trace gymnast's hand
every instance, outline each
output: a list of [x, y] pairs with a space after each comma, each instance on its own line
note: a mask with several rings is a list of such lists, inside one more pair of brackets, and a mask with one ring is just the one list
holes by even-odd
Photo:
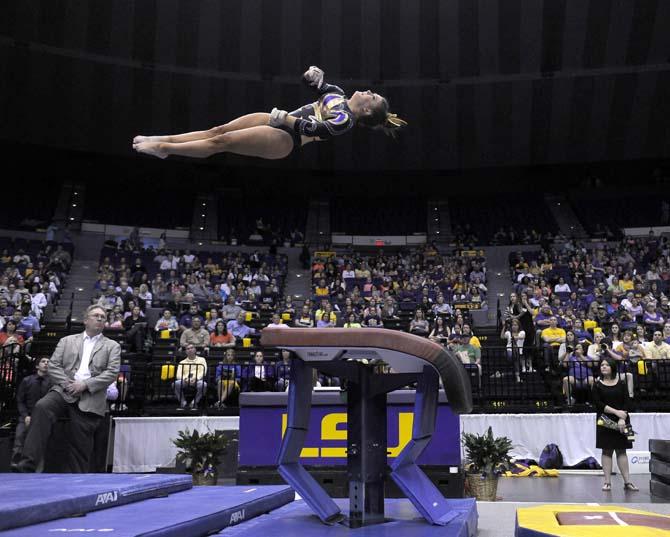
[[309, 85], [320, 89], [323, 84], [324, 78], [324, 71], [316, 66], [310, 66], [307, 71], [303, 74], [303, 78], [305, 82]]
[[273, 127], [277, 127], [283, 125], [288, 114], [288, 112], [284, 110], [280, 110], [274, 107], [270, 115], [269, 125]]

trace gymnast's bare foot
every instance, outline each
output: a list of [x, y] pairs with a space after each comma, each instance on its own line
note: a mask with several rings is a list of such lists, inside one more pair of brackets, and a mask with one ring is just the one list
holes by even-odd
[[134, 137], [133, 142], [133, 146], [143, 142], [159, 142], [168, 141], [162, 136], [149, 136], [139, 135]]
[[159, 158], [164, 159], [168, 156], [167, 151], [163, 148], [161, 143], [157, 142], [147, 142], [134, 143], [134, 148], [136, 152], [152, 155]]

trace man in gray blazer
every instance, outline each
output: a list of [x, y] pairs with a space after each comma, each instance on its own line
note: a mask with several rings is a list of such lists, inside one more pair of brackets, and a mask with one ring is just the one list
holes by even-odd
[[70, 444], [69, 471], [75, 473], [87, 472], [93, 446], [94, 433], [106, 411], [106, 388], [117, 379], [120, 366], [120, 345], [102, 335], [106, 317], [106, 311], [98, 304], [87, 307], [84, 316], [85, 331], [80, 334], [66, 336], [60, 340], [49, 362], [49, 376], [53, 384], [52, 388], [36, 405], [33, 411], [30, 429], [25, 441], [21, 460], [11, 468], [16, 472], [33, 472], [43, 459], [54, 423], [62, 416], [69, 416], [69, 434]]

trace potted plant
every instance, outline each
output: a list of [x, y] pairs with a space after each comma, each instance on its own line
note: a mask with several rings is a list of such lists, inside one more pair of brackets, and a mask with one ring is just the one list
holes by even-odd
[[512, 447], [512, 441], [506, 437], [494, 437], [490, 425], [486, 434], [481, 435], [470, 433], [462, 433], [462, 439], [466, 456], [466, 464], [465, 468], [466, 476], [466, 491], [478, 500], [495, 501], [499, 476], [508, 469], [511, 462], [509, 453]]
[[196, 429], [191, 433], [188, 428], [184, 431], [178, 431], [178, 438], [171, 440], [179, 450], [176, 457], [178, 463], [184, 464], [188, 472], [192, 473], [194, 485], [216, 485], [217, 479], [217, 468], [220, 463], [220, 459], [226, 449], [226, 442], [223, 431], [219, 430], [213, 432], [199, 433]]

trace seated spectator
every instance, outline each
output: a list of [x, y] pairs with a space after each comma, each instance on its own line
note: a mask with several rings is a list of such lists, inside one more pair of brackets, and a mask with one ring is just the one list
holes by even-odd
[[371, 299], [368, 304], [366, 308], [364, 308], [362, 315], [363, 319], [366, 320], [370, 317], [374, 317], [378, 319], [382, 319], [382, 313], [381, 309], [377, 304], [377, 302], [373, 299]]
[[661, 360], [670, 359], [670, 345], [663, 340], [663, 334], [661, 330], [655, 330], [653, 334], [653, 338], [651, 342], [648, 342], [643, 345], [644, 355], [644, 359], [649, 360]]
[[25, 306], [20, 310], [15, 310], [12, 317], [16, 324], [16, 332], [24, 337], [26, 344], [28, 344], [32, 341], [34, 334], [38, 334], [41, 329], [39, 322], [31, 313], [29, 307]]
[[226, 325], [223, 320], [219, 319], [216, 323], [213, 331], [210, 335], [210, 347], [234, 347], [236, 343], [236, 339], [227, 329]]
[[326, 311], [324, 311], [321, 316], [317, 321], [317, 323], [316, 327], [319, 328], [330, 328], [335, 326], [331, 320], [331, 315]]
[[439, 294], [437, 297], [436, 302], [432, 307], [432, 311], [434, 315], [452, 315], [453, 311], [452, 307], [447, 303], [445, 301], [443, 294]]
[[146, 308], [151, 308], [153, 301], [153, 296], [148, 287], [147, 283], [143, 283], [139, 285], [138, 297], [138, 301], [140, 306], [143, 311], [146, 311]]
[[123, 325], [123, 314], [120, 312], [108, 312], [108, 320], [105, 324], [105, 328], [112, 330], [123, 330], [124, 326]]
[[646, 307], [643, 316], [643, 321], [645, 328], [651, 332], [658, 330], [662, 330], [663, 325], [665, 324], [665, 320], [661, 314], [656, 311], [656, 302], [649, 302]]
[[264, 355], [262, 351], [256, 351], [254, 354], [254, 360], [253, 364], [247, 365], [242, 368], [243, 391], [250, 391], [259, 392], [266, 391], [271, 391], [276, 382], [276, 374], [274, 366], [264, 362]]
[[327, 286], [326, 284], [326, 280], [325, 279], [321, 279], [320, 281], [319, 279], [319, 284], [315, 287], [314, 294], [317, 296], [328, 296], [330, 295], [330, 291]]
[[187, 402], [187, 389], [195, 389], [195, 395], [190, 404], [190, 408], [193, 409], [197, 406], [203, 395], [207, 386], [205, 379], [207, 368], [207, 363], [204, 357], [197, 356], [195, 344], [186, 344], [186, 357], [179, 362], [175, 376], [174, 390], [179, 402], [178, 410], [186, 408]]
[[425, 319], [423, 311], [421, 309], [417, 309], [414, 317], [410, 323], [409, 332], [413, 334], [425, 337], [430, 333], [430, 329], [428, 321]]
[[567, 368], [567, 375], [563, 377], [563, 391], [568, 405], [572, 405], [576, 402], [573, 394], [578, 390], [590, 390], [593, 385], [594, 381], [593, 373], [591, 369], [591, 364], [588, 357], [584, 355], [584, 349], [582, 345], [578, 343], [573, 347], [568, 345], [566, 356], [563, 363]]
[[626, 308], [629, 313], [636, 321], [639, 317], [641, 319], [644, 313], [644, 310], [638, 298], [634, 296], [630, 302], [630, 305]]
[[435, 324], [428, 337], [430, 340], [445, 346], [448, 344], [448, 338], [450, 334], [450, 329], [445, 323], [443, 318], [438, 315], [435, 319]]
[[555, 293], [569, 293], [572, 291], [571, 290], [570, 286], [566, 283], [564, 278], [560, 276], [558, 283], [555, 285], [554, 290]]
[[[281, 350], [282, 362], [276, 367], [277, 387], [276, 385], [277, 391], [287, 391], [289, 387], [290, 379], [290, 371], [291, 355], [291, 351], [285, 350]], [[316, 373], [316, 370], [313, 372]]]
[[314, 324], [309, 306], [307, 305], [303, 305], [300, 315], [297, 316], [294, 322], [295, 326], [301, 328], [310, 328], [314, 327]]
[[179, 318], [179, 330], [182, 332], [187, 329], [191, 328], [193, 320], [196, 318], [200, 319], [202, 325], [204, 321], [199, 311], [196, 303], [191, 303], [187, 312], [183, 313]]
[[336, 326], [338, 320], [337, 315], [333, 309], [332, 305], [326, 300], [322, 300], [322, 305], [315, 313], [315, 318], [317, 322], [323, 319], [324, 314], [326, 314], [329, 322], [334, 326]]
[[179, 328], [177, 321], [172, 315], [171, 309], [165, 308], [162, 317], [158, 319], [155, 325], [155, 331], [160, 332], [168, 330], [172, 333], [177, 332]]
[[384, 301], [383, 305], [381, 309], [381, 315], [382, 319], [398, 319], [398, 309], [392, 297], [387, 297]]
[[239, 339], [243, 339], [251, 335], [255, 334], [255, 330], [247, 325], [246, 324], [246, 313], [242, 310], [238, 315], [237, 319], [227, 322], [227, 329], [235, 338]]
[[9, 304], [5, 297], [0, 297], [0, 317], [5, 321], [11, 317], [13, 313], [15, 308]]
[[581, 319], [575, 319], [572, 324], [572, 331], [574, 332], [578, 342], [584, 344], [590, 345], [593, 340], [593, 336], [591, 334], [588, 330], [584, 330], [584, 324]]
[[[234, 407], [239, 406], [239, 398], [241, 378], [242, 374], [240, 365], [235, 363], [235, 352], [233, 348], [228, 348], [222, 361], [216, 367], [215, 376], [217, 387], [218, 399], [214, 406], [217, 408]], [[218, 322], [223, 325], [222, 321]]]
[[113, 286], [108, 286], [98, 300], [96, 304], [102, 307], [107, 311], [111, 311], [116, 305], [123, 307], [123, 303], [122, 299], [115, 294], [115, 290]]
[[237, 319], [239, 315], [243, 310], [236, 302], [235, 297], [231, 295], [226, 300], [226, 305], [224, 305], [221, 311], [222, 319], [227, 322]]
[[147, 336], [147, 323], [139, 306], [134, 306], [129, 315], [123, 322], [123, 327], [126, 331], [125, 338], [130, 345], [131, 352], [141, 352], [144, 348], [144, 342]]
[[210, 333], [214, 331], [217, 322], [220, 320], [217, 308], [212, 306], [207, 314], [208, 318], [205, 324], [205, 327]]
[[383, 325], [380, 318], [371, 316], [366, 319], [362, 324], [362, 328], [383, 328]]
[[587, 358], [593, 361], [599, 361], [602, 349], [601, 346], [605, 338], [605, 334], [601, 331], [596, 331], [594, 335], [594, 343], [589, 345], [587, 351]]
[[644, 344], [648, 342], [646, 330], [644, 326], [638, 324], [635, 328], [635, 338], [642, 344]]
[[538, 312], [534, 319], [535, 326], [539, 332], [543, 331], [545, 329], [550, 327], [550, 319], [554, 316], [550, 306], [545, 304], [539, 308]]
[[615, 322], [611, 324], [609, 338], [612, 343], [613, 350], [623, 341], [622, 336], [623, 336], [620, 325]]
[[565, 330], [557, 326], [557, 319], [554, 315], [549, 318], [549, 327], [545, 328], [541, 333], [541, 339], [543, 343], [543, 349], [544, 365], [546, 372], [557, 364], [557, 354], [561, 344], [564, 342], [566, 337]]
[[4, 329], [0, 334], [0, 347], [5, 348], [5, 347], [9, 348], [11, 345], [12, 349], [10, 352], [19, 352], [20, 348], [24, 345], [25, 341], [23, 336], [17, 333], [17, 325], [15, 320], [12, 318], [6, 322]]
[[12, 463], [18, 463], [21, 458], [24, 443], [31, 421], [31, 415], [37, 401], [43, 397], [51, 388], [51, 381], [48, 375], [48, 371], [49, 357], [43, 357], [36, 362], [36, 370], [34, 374], [24, 377], [19, 386], [17, 391], [16, 400], [19, 416], [15, 434], [15, 437], [12, 454]]
[[361, 324], [358, 322], [355, 313], [350, 313], [347, 318], [347, 322], [345, 323], [343, 327], [346, 328], [361, 328]]
[[37, 319], [41, 319], [44, 309], [47, 305], [48, 301], [46, 295], [42, 291], [38, 283], [32, 284], [31, 301], [31, 305], [33, 313]]
[[470, 344], [468, 336], [462, 337], [460, 334], [452, 333], [449, 338], [448, 348], [460, 359], [463, 364], [468, 365], [475, 365], [477, 368], [479, 377], [481, 378], [482, 369], [481, 366], [481, 349], [478, 348]]
[[463, 323], [461, 331], [462, 339], [469, 337], [468, 343], [480, 349], [481, 349], [481, 343], [479, 339], [473, 333], [471, 327], [468, 323]]
[[280, 328], [278, 329], [290, 328], [288, 324], [283, 324], [282, 320], [279, 314], [275, 312], [272, 316], [271, 321], [267, 326], [269, 328]]
[[202, 321], [199, 316], [192, 317], [191, 327], [184, 330], [180, 338], [180, 346], [184, 349], [191, 344], [200, 349], [207, 349], [210, 344], [210, 337], [209, 333], [202, 325]]
[[666, 322], [663, 328], [663, 339], [665, 342], [670, 344], [670, 322]]

